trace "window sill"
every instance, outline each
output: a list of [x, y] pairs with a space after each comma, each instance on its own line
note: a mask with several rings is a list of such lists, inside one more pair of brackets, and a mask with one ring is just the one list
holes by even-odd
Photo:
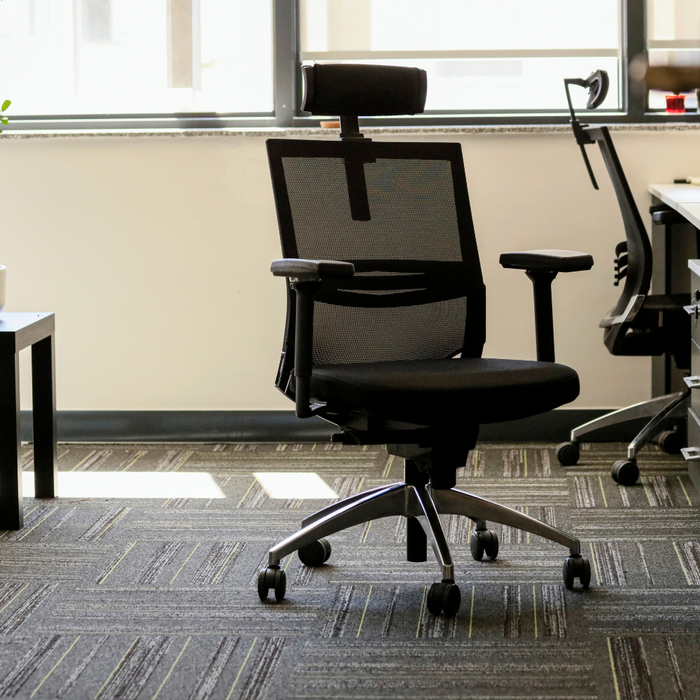
[[[257, 128], [185, 129], [138, 129], [100, 130], [93, 129], [77, 130], [18, 130], [6, 129], [0, 136], [0, 141], [5, 140], [48, 138], [138, 138], [149, 137], [170, 138], [219, 137], [230, 138], [253, 137], [258, 138], [281, 137], [336, 137], [339, 129], [313, 128]], [[427, 126], [385, 127], [366, 127], [362, 129], [366, 136], [389, 135], [401, 136], [408, 135], [458, 136], [464, 134], [540, 134], [569, 133], [571, 128], [569, 124], [543, 125]], [[655, 131], [700, 131], [700, 121], [686, 122], [645, 123], [639, 124], [613, 123], [607, 124], [612, 131], [628, 131], [632, 132]]]

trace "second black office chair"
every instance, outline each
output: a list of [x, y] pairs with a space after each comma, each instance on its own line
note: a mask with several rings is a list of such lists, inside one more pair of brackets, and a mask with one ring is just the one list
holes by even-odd
[[286, 583], [280, 560], [297, 550], [304, 565], [319, 566], [331, 556], [328, 535], [371, 520], [393, 515], [407, 518], [407, 560], [425, 562], [429, 540], [442, 574], [429, 590], [425, 605], [434, 614], [456, 615], [461, 594], [439, 514], [462, 514], [476, 523], [470, 542], [473, 558], [498, 556], [498, 536], [486, 526], [487, 519], [531, 532], [568, 547], [562, 578], [569, 589], [577, 578], [587, 588], [591, 571], [577, 538], [525, 514], [455, 488], [456, 474], [474, 448], [480, 424], [531, 416], [572, 401], [580, 390], [575, 370], [555, 363], [550, 285], [557, 273], [588, 269], [594, 263], [589, 255], [564, 251], [535, 251], [502, 255], [503, 266], [525, 270], [535, 284], [538, 362], [481, 358], [485, 335], [485, 295], [459, 143], [375, 142], [359, 133], [358, 115], [422, 113], [427, 88], [425, 71], [410, 68], [348, 65], [304, 66], [305, 92], [303, 109], [316, 115], [341, 114], [341, 141], [270, 139], [267, 144], [284, 259], [273, 262], [272, 273], [288, 278], [287, 324], [276, 386], [295, 403], [298, 417], [319, 416], [339, 427], [335, 441], [351, 445], [386, 444], [389, 453], [405, 459], [405, 481], [375, 488], [335, 503], [302, 520], [302, 529], [270, 549], [268, 566], [259, 573], [258, 592], [263, 601], [272, 589], [278, 600], [285, 597]]
[[[616, 304], [599, 324], [604, 331], [604, 342], [611, 354], [627, 356], [651, 356], [667, 354], [673, 357], [679, 369], [690, 369], [690, 332], [689, 317], [683, 306], [690, 304], [689, 294], [650, 294], [653, 264], [651, 244], [615, 149], [609, 130], [606, 126], [582, 126], [575, 114], [569, 93], [569, 85], [578, 85], [589, 90], [588, 109], [595, 109], [604, 101], [609, 83], [607, 73], [599, 69], [586, 79], [566, 79], [565, 84], [572, 126], [594, 188], [599, 189], [584, 147], [591, 144], [597, 144], [609, 174], [622, 216], [626, 238], [616, 246], [615, 285], [624, 280], [622, 292]], [[633, 485], [638, 478], [637, 454], [653, 439], [668, 453], [678, 453], [683, 445], [689, 393], [686, 389], [612, 412], [572, 430], [571, 441], [557, 447], [557, 455], [561, 464], [567, 467], [576, 464], [579, 458], [579, 443], [612, 426], [638, 422], [641, 418], [649, 420], [628, 446], [627, 457], [614, 463], [611, 473], [613, 479], [623, 485]], [[653, 221], [670, 225], [677, 222], [675, 212], [662, 208], [652, 210]]]

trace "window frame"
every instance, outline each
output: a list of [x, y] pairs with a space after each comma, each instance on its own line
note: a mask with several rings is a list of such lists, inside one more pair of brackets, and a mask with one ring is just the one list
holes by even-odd
[[[298, 108], [302, 98], [299, 24], [300, 0], [272, 0], [273, 93], [273, 113], [205, 113], [109, 114], [18, 116], [12, 118], [4, 131], [23, 130], [78, 130], [82, 131], [151, 130], [186, 130], [318, 128], [321, 118], [304, 115]], [[621, 22], [621, 74], [620, 78], [621, 110], [599, 112], [596, 121], [603, 119], [608, 124], [659, 124], [700, 122], [700, 113], [673, 115], [658, 111], [648, 111], [645, 93], [630, 88], [628, 65], [635, 56], [647, 54], [646, 13], [646, 0], [620, 0]], [[369, 127], [541, 126], [569, 124], [569, 116], [567, 111], [536, 111], [514, 112], [472, 111], [467, 113], [433, 112], [423, 115], [400, 117], [370, 117], [362, 119], [362, 125]]]

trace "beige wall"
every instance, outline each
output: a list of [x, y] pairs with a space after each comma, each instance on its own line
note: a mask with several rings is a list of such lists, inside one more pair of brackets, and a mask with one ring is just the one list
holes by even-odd
[[[0, 138], [2, 185], [0, 192], [0, 263], [8, 266], [7, 311], [56, 311], [58, 408], [66, 410], [133, 409], [272, 409], [292, 407], [273, 388], [283, 324], [285, 295], [282, 282], [269, 274], [269, 262], [279, 255], [276, 221], [262, 137], [162, 136]], [[574, 406], [589, 408], [622, 406], [650, 396], [650, 361], [645, 358], [613, 358], [604, 348], [597, 322], [616, 300], [617, 289], [612, 286], [612, 248], [623, 236], [618, 210], [600, 159], [594, 152], [593, 164], [603, 188], [593, 191], [570, 133], [526, 134], [472, 134], [461, 137], [488, 294], [487, 355], [534, 358], [533, 316], [530, 283], [522, 273], [500, 268], [497, 258], [502, 251], [545, 247], [568, 248], [592, 253], [597, 263], [591, 272], [560, 276], [554, 284], [557, 358], [580, 372], [583, 391]], [[650, 200], [645, 185], [699, 172], [700, 131], [670, 132], [615, 132], [614, 138], [644, 218]], [[28, 356], [22, 359], [23, 406], [29, 407]]]

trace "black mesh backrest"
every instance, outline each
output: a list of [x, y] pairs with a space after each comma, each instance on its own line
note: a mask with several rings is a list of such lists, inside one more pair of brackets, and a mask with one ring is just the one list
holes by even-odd
[[[459, 353], [472, 357], [481, 355], [485, 330], [485, 304], [483, 283], [472, 223], [461, 151], [459, 144], [423, 143], [342, 142], [272, 139], [267, 144], [284, 257], [350, 261], [357, 270], [353, 278], [323, 285], [316, 297], [313, 361], [317, 364], [357, 363], [371, 361], [447, 358]], [[288, 351], [293, 343], [294, 295], [290, 295], [286, 340]]]
[[623, 221], [626, 235], [628, 260], [625, 284], [617, 303], [610, 316], [620, 315], [627, 307], [632, 297], [639, 294], [647, 295], [650, 287], [653, 265], [652, 249], [647, 233], [630, 189], [607, 127], [585, 127], [586, 133], [597, 142], [608, 172], [617, 198]]

